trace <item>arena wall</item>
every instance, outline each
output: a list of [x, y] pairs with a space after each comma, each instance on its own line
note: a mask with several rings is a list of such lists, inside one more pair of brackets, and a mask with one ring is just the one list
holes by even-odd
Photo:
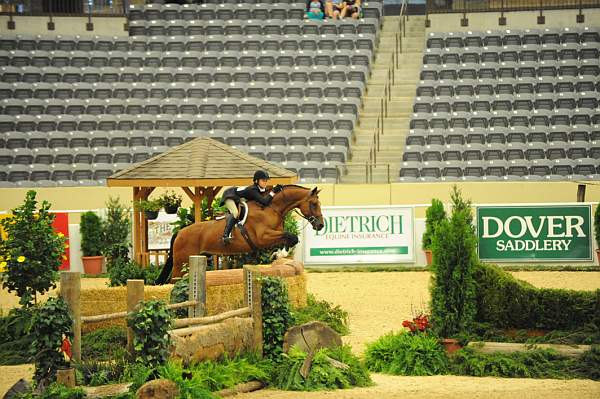
[[498, 26], [498, 20], [501, 15], [500, 12], [490, 12], [470, 13], [466, 14], [469, 21], [468, 27], [461, 26], [462, 13], [440, 14], [430, 14], [429, 17], [431, 24], [430, 28], [426, 28], [426, 33], [433, 32], [468, 31], [478, 31], [508, 29], [532, 29], [555, 28], [586, 26], [600, 26], [600, 9], [584, 9], [582, 13], [585, 15], [585, 22], [581, 24], [576, 24], [576, 17], [579, 13], [578, 9], [562, 10], [548, 10], [543, 12], [545, 19], [545, 25], [537, 25], [537, 18], [540, 14], [539, 11], [522, 11], [508, 12], [504, 13], [506, 20], [506, 26]]

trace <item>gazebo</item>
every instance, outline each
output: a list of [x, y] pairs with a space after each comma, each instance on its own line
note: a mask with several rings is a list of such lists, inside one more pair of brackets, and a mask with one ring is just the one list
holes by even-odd
[[[146, 200], [156, 187], [180, 187], [194, 203], [195, 223], [201, 222], [201, 202], [206, 197], [210, 205], [222, 187], [250, 184], [255, 169], [265, 169], [270, 175], [272, 184], [291, 184], [297, 182], [297, 175], [293, 172], [258, 158], [249, 155], [237, 149], [210, 138], [197, 138], [117, 173], [107, 179], [107, 187], [133, 187], [133, 201]], [[148, 224], [144, 212], [134, 209], [133, 228], [134, 259], [142, 265], [149, 264], [148, 237]]]

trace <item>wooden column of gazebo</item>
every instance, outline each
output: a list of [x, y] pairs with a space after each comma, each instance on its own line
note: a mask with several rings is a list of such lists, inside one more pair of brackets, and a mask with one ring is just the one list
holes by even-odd
[[[107, 179], [107, 187], [133, 187], [133, 201], [146, 200], [156, 187], [180, 187], [192, 201], [194, 205], [195, 223], [201, 222], [201, 204], [205, 196], [210, 205], [222, 187], [251, 184], [253, 173], [258, 169], [266, 170], [270, 174], [272, 184], [289, 184], [297, 182], [297, 175], [293, 172], [271, 163], [249, 155], [235, 148], [209, 138], [197, 138], [117, 173]], [[133, 230], [134, 260], [144, 265], [149, 264], [148, 237], [148, 222], [144, 213], [134, 208], [133, 219]]]

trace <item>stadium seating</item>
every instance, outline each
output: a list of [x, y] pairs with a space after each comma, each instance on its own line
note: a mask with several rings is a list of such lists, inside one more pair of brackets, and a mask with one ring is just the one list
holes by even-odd
[[295, 2], [222, 4], [215, 1], [200, 5], [152, 4], [131, 7], [128, 22], [130, 37], [22, 35], [1, 35], [0, 43], [0, 186], [64, 186], [100, 184], [115, 171], [197, 137], [207, 136], [236, 147], [251, 154], [283, 165], [298, 172], [303, 181], [335, 181], [350, 154], [350, 143], [368, 78], [383, 14], [382, 2], [365, 2], [363, 19], [304, 21], [304, 4]]
[[596, 28], [579, 28], [515, 30], [429, 34], [420, 77], [399, 177], [400, 181], [471, 180], [580, 180], [600, 178], [600, 112], [598, 100], [600, 89], [600, 34]]

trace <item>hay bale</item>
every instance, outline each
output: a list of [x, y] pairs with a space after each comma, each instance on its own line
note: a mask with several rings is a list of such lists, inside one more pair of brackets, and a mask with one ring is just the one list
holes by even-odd
[[[215, 315], [227, 311], [235, 310], [244, 306], [244, 297], [245, 287], [243, 283], [243, 269], [238, 269], [219, 271], [207, 271], [206, 304], [206, 316]], [[89, 316], [126, 311], [127, 293], [126, 287], [102, 287], [104, 288], [81, 289], [81, 316]], [[289, 263], [283, 264], [278, 264], [273, 267], [269, 266], [261, 266], [261, 271], [266, 275], [283, 277], [288, 289], [290, 303], [293, 307], [298, 308], [306, 306], [306, 277], [304, 273], [297, 274], [298, 268]], [[153, 299], [163, 300], [168, 303], [173, 285], [164, 285], [160, 286], [144, 286], [144, 297], [145, 301]], [[125, 318], [94, 323], [84, 323], [81, 330], [85, 333], [101, 328], [116, 326], [126, 327]]]

